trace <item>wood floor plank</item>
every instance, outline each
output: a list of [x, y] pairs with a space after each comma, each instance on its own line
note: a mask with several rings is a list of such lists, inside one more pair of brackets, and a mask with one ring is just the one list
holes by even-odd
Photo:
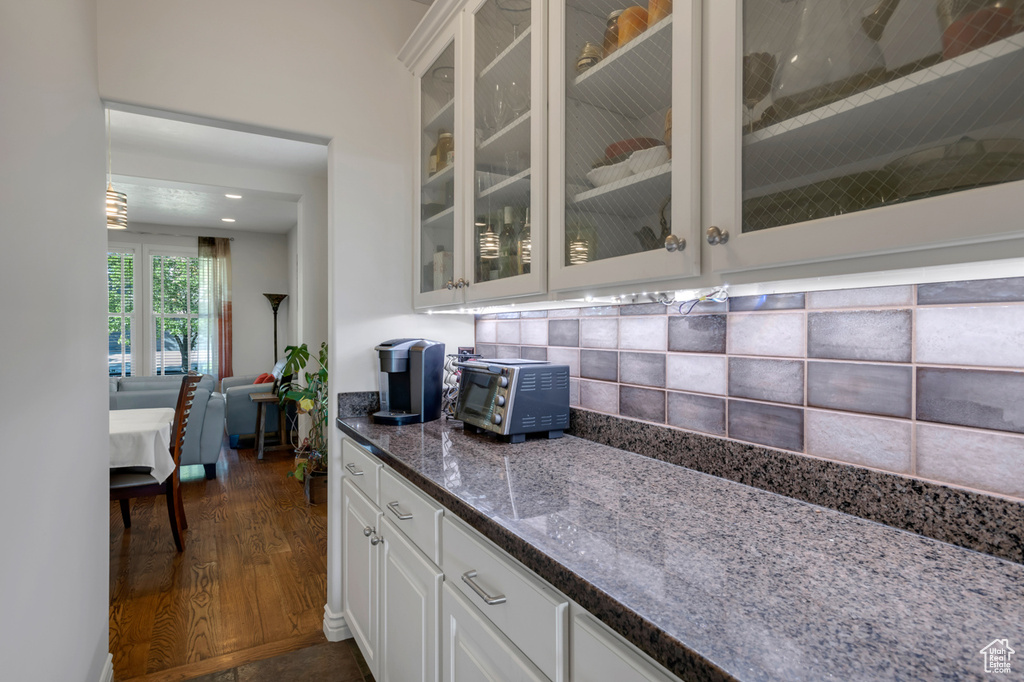
[[196, 676], [276, 654], [324, 639], [321, 631], [326, 591], [326, 505], [308, 506], [300, 484], [286, 475], [293, 461], [283, 453], [271, 453], [261, 462], [250, 449], [238, 451], [223, 447], [216, 480], [206, 481], [200, 468], [182, 471], [182, 494], [189, 526], [184, 535], [184, 552], [175, 552], [163, 499], [132, 500], [132, 529], [123, 529], [117, 502], [110, 505], [110, 641], [116, 680], [183, 680], [186, 669]]

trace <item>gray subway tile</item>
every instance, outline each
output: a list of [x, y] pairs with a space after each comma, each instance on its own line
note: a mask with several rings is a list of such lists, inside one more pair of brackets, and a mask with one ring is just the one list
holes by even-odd
[[623, 352], [619, 354], [619, 382], [657, 387], [665, 387], [666, 358], [664, 353], [645, 353]]
[[520, 322], [520, 343], [524, 345], [544, 346], [548, 345], [548, 321], [541, 319], [525, 319]]
[[804, 362], [799, 360], [781, 360], [732, 357], [729, 361], [729, 374], [728, 383], [730, 396], [801, 405], [804, 400]]
[[547, 347], [522, 346], [521, 351], [521, 355], [522, 359], [535, 360], [540, 360], [544, 361], [548, 359]]
[[500, 320], [517, 320], [521, 317], [519, 312], [504, 312], [502, 313], [497, 313], [496, 318]]
[[804, 357], [806, 350], [806, 336], [803, 312], [766, 312], [755, 314], [729, 314], [727, 333], [727, 353], [739, 355], [797, 357]]
[[668, 321], [668, 350], [675, 351], [714, 353], [725, 353], [726, 343], [727, 315], [714, 314], [693, 316], [687, 315], [670, 317]]
[[604, 316], [617, 316], [619, 312], [618, 306], [597, 306], [595, 307], [589, 307], [581, 309], [581, 314], [583, 317]]
[[668, 306], [658, 303], [646, 303], [644, 304], [639, 304], [623, 305], [619, 307], [619, 314], [623, 316], [642, 315], [661, 315], [666, 314]]
[[730, 298], [728, 302], [730, 311], [748, 311], [771, 310], [801, 309], [805, 308], [805, 293], [786, 293], [784, 294], [771, 294]]
[[810, 361], [807, 370], [807, 400], [809, 406], [872, 414], [909, 418], [912, 410], [912, 368], [908, 366]]
[[513, 344], [517, 345], [521, 343], [520, 322], [518, 319], [512, 320], [501, 320], [497, 321], [497, 344]]
[[477, 354], [484, 358], [489, 358], [494, 359], [497, 355], [497, 347], [493, 344], [482, 344], [478, 343], [475, 348]]
[[672, 354], [667, 355], [666, 370], [667, 388], [702, 393], [725, 395], [727, 391], [727, 358], [722, 355]]
[[929, 425], [917, 424], [917, 474], [922, 477], [1024, 499], [1024, 438], [1005, 434]]
[[548, 311], [544, 310], [537, 311], [521, 311], [521, 318], [523, 319], [544, 318], [548, 317]]
[[493, 313], [487, 314], [480, 314], [476, 316], [476, 319], [481, 320], [492, 320], [497, 319], [497, 314]]
[[803, 451], [804, 435], [804, 412], [802, 408], [748, 402], [730, 399], [728, 403], [728, 436], [731, 438], [799, 452]]
[[504, 345], [498, 344], [496, 348], [495, 358], [506, 359], [519, 359], [521, 355], [520, 347], [513, 345]]
[[929, 368], [917, 368], [917, 419], [927, 421], [1005, 431], [1024, 433], [1024, 411], [1021, 400], [1024, 395], [1024, 372]]
[[549, 320], [548, 325], [548, 344], [552, 346], [579, 346], [579, 320], [573, 319], [571, 320]]
[[614, 318], [581, 319], [580, 336], [580, 345], [585, 348], [604, 348], [613, 349], [618, 347], [618, 330], [619, 320]]
[[912, 306], [914, 302], [914, 292], [912, 284], [903, 286], [876, 287], [809, 292], [807, 296], [807, 307], [813, 309], [850, 308], [866, 308], [900, 306]]
[[907, 362], [911, 361], [912, 316], [910, 310], [901, 310], [808, 313], [808, 357], [838, 359]]
[[570, 378], [570, 405], [575, 406], [580, 406], [580, 380], [575, 378]]
[[924, 308], [917, 310], [915, 339], [916, 361], [920, 363], [1024, 368], [1024, 305], [965, 306]]
[[580, 316], [580, 308], [559, 308], [557, 309], [552, 309], [547, 311], [547, 318], [575, 318]]
[[614, 381], [618, 381], [618, 353], [614, 351], [580, 350], [580, 376], [587, 378]]
[[726, 432], [725, 423], [725, 399], [693, 394], [669, 392], [667, 397], [668, 403], [668, 424], [681, 428], [724, 436]]
[[619, 389], [619, 411], [621, 415], [649, 421], [661, 423], [665, 423], [665, 391], [621, 385]]
[[580, 352], [577, 348], [555, 347], [547, 347], [547, 360], [552, 364], [563, 364], [568, 366], [570, 370], [570, 376], [576, 377], [580, 376]]
[[618, 384], [608, 382], [580, 380], [580, 406], [584, 408], [613, 414], [617, 414], [619, 410]]
[[1024, 301], [1024, 277], [968, 281], [960, 281], [925, 284], [918, 285], [917, 300], [919, 305], [995, 302], [1011, 302]]
[[638, 316], [619, 319], [619, 349], [663, 351], [667, 350], [667, 316]]
[[806, 450], [807, 454], [900, 473], [910, 473], [912, 430], [911, 422], [834, 412], [805, 410]]
[[478, 343], [495, 343], [497, 339], [497, 329], [495, 320], [488, 320], [478, 319], [475, 324], [475, 338]]

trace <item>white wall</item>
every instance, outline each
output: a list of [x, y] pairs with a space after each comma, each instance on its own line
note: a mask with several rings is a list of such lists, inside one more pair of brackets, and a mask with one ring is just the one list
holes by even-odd
[[95, 6], [93, 0], [50, 0], [38, 4], [4, 0], [0, 5], [0, 229], [5, 244], [0, 253], [0, 351], [5, 359], [0, 365], [0, 427], [5, 475], [0, 478], [0, 542], [4, 557], [0, 562], [0, 677], [6, 680], [98, 681], [107, 659], [109, 548], [107, 397], [103, 311], [105, 307], [104, 122], [96, 84]]
[[137, 223], [131, 223], [127, 231], [108, 231], [108, 243], [195, 247], [199, 236], [232, 238], [231, 247], [233, 296], [233, 375], [257, 374], [270, 371], [273, 365], [273, 316], [270, 304], [262, 293], [285, 293], [290, 295], [280, 306], [278, 317], [278, 353], [283, 354], [285, 346], [295, 342], [290, 321], [294, 296], [288, 277], [288, 235], [259, 233], [211, 228], [195, 228]]

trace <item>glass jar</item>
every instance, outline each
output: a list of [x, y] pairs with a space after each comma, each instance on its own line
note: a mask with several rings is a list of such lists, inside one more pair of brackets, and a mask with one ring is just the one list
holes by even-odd
[[623, 10], [614, 10], [608, 16], [603, 41], [603, 56], [606, 58], [618, 48], [619, 44], [619, 26], [618, 22]]
[[440, 132], [437, 144], [437, 170], [439, 171], [454, 163], [454, 143], [452, 134], [447, 132]]
[[648, 23], [648, 13], [645, 8], [638, 6], [633, 6], [623, 10], [618, 19], [618, 47], [621, 48], [646, 30]]

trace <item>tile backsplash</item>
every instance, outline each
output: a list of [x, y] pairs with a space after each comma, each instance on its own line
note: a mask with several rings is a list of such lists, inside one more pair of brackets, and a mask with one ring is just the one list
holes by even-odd
[[683, 316], [678, 305], [647, 304], [481, 315], [476, 320], [476, 350], [486, 357], [541, 359], [570, 366], [572, 404], [577, 407], [1012, 497], [1024, 500], [1024, 308], [1024, 278], [741, 297], [722, 303], [700, 303]]

